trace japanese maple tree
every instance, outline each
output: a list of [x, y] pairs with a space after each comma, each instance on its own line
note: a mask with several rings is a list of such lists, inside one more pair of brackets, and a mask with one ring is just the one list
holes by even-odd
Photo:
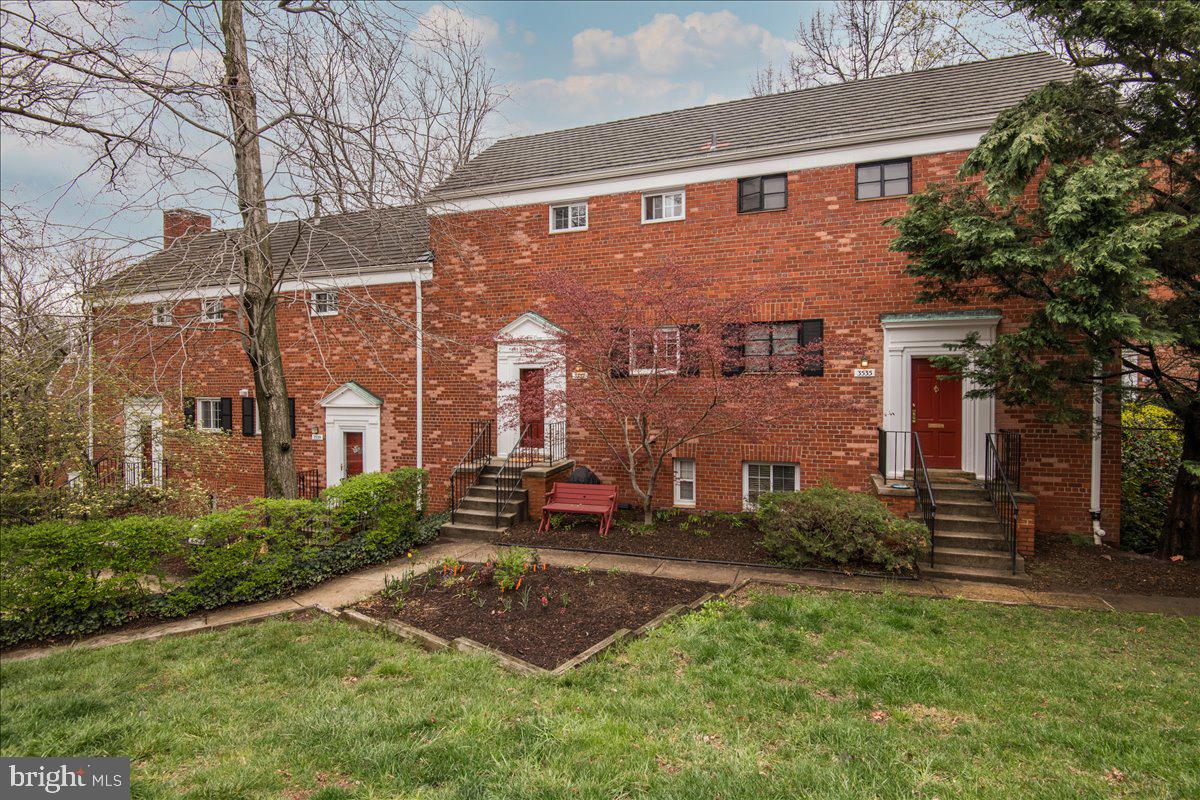
[[[829, 346], [817, 323], [755, 323], [760, 290], [730, 292], [727, 286], [716, 286], [704, 272], [669, 263], [640, 269], [626, 285], [617, 286], [583, 278], [568, 270], [551, 270], [543, 277], [543, 285], [555, 287], [544, 314], [563, 331], [554, 341], [520, 343], [530, 357], [545, 362], [564, 359], [571, 378], [563, 387], [547, 383], [545, 396], [532, 399], [552, 415], [566, 414], [572, 425], [595, 437], [618, 463], [641, 502], [645, 522], [651, 522], [656, 488], [670, 457], [681, 447], [738, 431], [740, 438], [752, 438], [778, 418], [799, 419], [810, 406], [829, 402], [818, 381]], [[500, 412], [511, 419], [521, 419], [521, 392], [511, 392], [512, 399]], [[524, 410], [532, 417], [541, 416], [542, 408]]]

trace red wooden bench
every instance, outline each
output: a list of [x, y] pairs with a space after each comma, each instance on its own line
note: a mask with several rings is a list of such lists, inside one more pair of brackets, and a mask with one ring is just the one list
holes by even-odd
[[600, 533], [603, 537], [610, 529], [617, 506], [617, 489], [616, 485], [560, 483], [553, 485], [543, 507], [539, 532], [550, 530], [550, 518], [553, 513], [576, 514], [594, 514], [600, 517]]

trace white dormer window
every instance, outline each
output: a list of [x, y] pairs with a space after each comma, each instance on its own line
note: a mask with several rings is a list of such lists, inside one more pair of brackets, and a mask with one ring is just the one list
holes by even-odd
[[560, 232], [588, 230], [588, 205], [586, 200], [567, 204], [550, 206], [549, 213], [549, 229], [551, 233]]
[[173, 311], [171, 306], [167, 304], [154, 305], [152, 312], [152, 325], [160, 327], [168, 327], [173, 325]]
[[208, 323], [219, 323], [223, 321], [223, 302], [221, 298], [208, 298], [201, 301], [201, 322]]
[[685, 191], [679, 190], [666, 192], [647, 194], [643, 195], [642, 210], [642, 223], [662, 222], [685, 219]]
[[337, 315], [338, 311], [338, 296], [336, 291], [327, 291], [316, 291], [311, 294], [310, 305], [310, 315], [316, 317]]

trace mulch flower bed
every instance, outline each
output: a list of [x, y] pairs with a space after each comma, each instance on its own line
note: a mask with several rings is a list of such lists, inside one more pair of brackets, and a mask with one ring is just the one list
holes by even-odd
[[495, 578], [495, 565], [472, 563], [435, 568], [424, 575], [391, 584], [384, 592], [352, 607], [357, 611], [378, 620], [396, 620], [448, 639], [465, 637], [550, 670], [623, 628], [636, 629], [673, 606], [690, 603], [711, 592], [720, 591], [728, 587], [708, 583], [652, 577], [620, 572], [529, 565], [515, 588], [502, 591]]
[[1077, 537], [1047, 535], [1037, 537], [1034, 556], [1026, 560], [1026, 569], [1032, 579], [1032, 588], [1044, 591], [1096, 591], [1129, 594], [1194, 597], [1200, 597], [1200, 564], [1195, 561], [1170, 561], [1084, 542]]
[[[601, 537], [597, 523], [590, 518], [581, 516], [563, 517], [558, 527], [538, 533], [538, 520], [531, 520], [511, 527], [495, 540], [500, 545], [557, 548], [724, 562], [777, 568], [781, 566], [759, 543], [762, 537], [753, 514], [678, 512], [657, 520], [651, 528], [644, 529], [639, 512], [619, 512], [607, 536]], [[870, 564], [812, 563], [809, 568], [848, 574], [884, 575], [879, 566]], [[891, 577], [908, 577], [913, 573], [897, 573]]]

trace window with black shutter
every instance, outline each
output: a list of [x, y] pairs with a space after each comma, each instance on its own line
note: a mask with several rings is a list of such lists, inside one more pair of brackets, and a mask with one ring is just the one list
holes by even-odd
[[224, 397], [220, 399], [219, 407], [220, 421], [220, 429], [226, 432], [232, 432], [233, 427], [232, 422], [232, 397]]
[[763, 211], [781, 210], [787, 208], [787, 174], [761, 176], [738, 179], [738, 213], [747, 213]]
[[183, 415], [185, 427], [190, 428], [194, 428], [196, 424], [196, 398], [192, 397], [185, 397], [183, 400]]
[[701, 355], [698, 348], [700, 326], [695, 324], [679, 325], [679, 374], [686, 376], [696, 376], [700, 374], [700, 361]]
[[722, 366], [722, 374], [728, 376], [746, 373], [759, 374], [776, 372], [793, 373], [816, 376], [823, 375], [823, 349], [818, 346], [823, 337], [823, 321], [819, 319], [730, 324], [726, 326], [724, 337], [726, 357]]
[[610, 378], [625, 378], [629, 376], [629, 365], [630, 339], [629, 330], [624, 328], [613, 329], [613, 338], [609, 353], [610, 371]]
[[294, 397], [288, 397], [289, 409], [290, 434], [293, 439], [296, 435], [296, 403]]

